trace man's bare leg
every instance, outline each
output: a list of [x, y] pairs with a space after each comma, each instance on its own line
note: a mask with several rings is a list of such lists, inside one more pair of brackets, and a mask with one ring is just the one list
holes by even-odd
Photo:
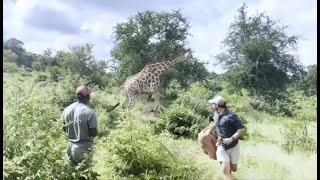
[[231, 180], [231, 166], [229, 162], [222, 162], [223, 172], [223, 174], [224, 180]]

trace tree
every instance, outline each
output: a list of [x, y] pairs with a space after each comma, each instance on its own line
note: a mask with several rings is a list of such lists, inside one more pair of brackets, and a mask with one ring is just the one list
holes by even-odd
[[227, 36], [223, 42], [226, 48], [224, 52], [216, 56], [217, 63], [220, 63], [226, 67], [229, 81], [236, 89], [245, 88], [255, 95], [262, 95], [277, 98], [275, 95], [284, 90], [286, 86], [291, 80], [301, 76], [303, 72], [303, 68], [299, 61], [299, 58], [287, 52], [291, 50], [296, 50], [296, 48], [299, 37], [294, 35], [290, 36], [286, 33], [287, 26], [278, 25], [280, 21], [274, 21], [264, 13], [258, 13], [253, 16], [248, 16], [246, 11], [247, 7], [245, 3], [238, 9], [238, 13], [234, 20], [231, 24]]
[[15, 38], [11, 38], [7, 40], [2, 44], [4, 45], [4, 49], [6, 49], [10, 50], [16, 54], [18, 55], [22, 55], [22, 53], [26, 51], [25, 50], [23, 47], [24, 43], [21, 41]]
[[53, 78], [57, 80], [55, 73], [60, 73], [64, 72], [72, 74], [78, 74], [82, 77], [86, 78], [91, 83], [103, 87], [107, 86], [108, 81], [106, 72], [104, 68], [106, 64], [102, 61], [96, 61], [92, 51], [93, 45], [88, 43], [81, 45], [69, 45], [69, 52], [61, 51], [57, 52], [56, 56], [51, 58], [47, 56], [43, 56], [43, 57], [39, 59], [42, 65], [50, 65], [50, 68], [48, 70]]
[[11, 51], [12, 50], [4, 49], [3, 52], [3, 62], [17, 63], [18, 55]]
[[[163, 60], [174, 56], [180, 52], [190, 51], [190, 49], [186, 48], [189, 25], [186, 18], [185, 19], [179, 11], [167, 12], [162, 12], [146, 11], [129, 18], [127, 22], [117, 24], [114, 32], [116, 41], [115, 46], [111, 52], [113, 58], [117, 60], [118, 68], [117, 73], [120, 83], [121, 83], [128, 77], [139, 72], [146, 64]], [[163, 86], [167, 85], [171, 79], [179, 77], [179, 83], [186, 84], [186, 77], [194, 76], [196, 80], [203, 78], [206, 71], [203, 64], [195, 59], [187, 65], [187, 62], [183, 65], [179, 64], [179, 68], [175, 68], [165, 73], [163, 77]], [[202, 73], [196, 73], [198, 72], [204, 72]]]
[[35, 56], [34, 54], [28, 52], [27, 53], [23, 47], [24, 43], [21, 41], [15, 38], [11, 38], [9, 39], [3, 43], [4, 48], [5, 50], [9, 50], [11, 51], [18, 56], [15, 60], [16, 64], [19, 66], [23, 66], [29, 68], [33, 67], [32, 66], [33, 61], [34, 62], [36, 57]]
[[311, 65], [306, 68], [308, 69], [306, 75], [299, 81], [298, 82], [298, 88], [304, 91], [305, 95], [310, 96], [316, 95], [317, 97], [317, 65]]

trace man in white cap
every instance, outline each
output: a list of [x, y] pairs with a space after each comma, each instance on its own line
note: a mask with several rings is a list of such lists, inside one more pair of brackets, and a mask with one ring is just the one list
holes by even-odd
[[225, 180], [231, 179], [231, 171], [235, 172], [237, 171], [237, 167], [239, 160], [240, 151], [239, 138], [243, 136], [244, 132], [244, 127], [241, 122], [238, 118], [236, 114], [226, 107], [226, 102], [222, 96], [217, 96], [209, 100], [209, 104], [213, 104], [214, 117], [213, 115], [213, 124], [212, 128], [216, 127], [216, 131], [218, 135], [217, 149], [216, 153], [218, 162], [219, 160], [223, 167], [223, 175]]

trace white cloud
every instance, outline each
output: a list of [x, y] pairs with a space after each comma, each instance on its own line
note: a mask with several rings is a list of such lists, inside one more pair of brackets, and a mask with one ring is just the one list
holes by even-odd
[[[137, 1], [133, 4], [124, 0], [120, 0], [115, 2], [85, 1], [69, 1], [65, 2], [60, 0], [49, 1], [33, 0], [17, 0], [15, 4], [8, 1], [4, 1], [4, 38], [15, 37], [23, 41], [27, 50], [40, 53], [47, 48], [58, 50], [66, 49], [69, 43], [83, 43], [87, 42], [95, 44], [94, 50], [98, 59], [106, 59], [110, 58], [110, 51], [113, 45], [111, 35], [116, 24], [127, 19], [129, 14], [133, 15], [138, 10], [150, 9], [159, 10], [181, 9], [183, 14], [189, 19], [191, 26], [190, 32], [193, 36], [189, 38], [190, 46], [195, 52], [195, 56], [197, 56], [205, 61], [212, 60], [212, 56], [221, 52], [221, 41], [225, 38], [229, 25], [232, 21], [237, 9], [242, 5], [242, 2], [229, 0], [207, 0], [195, 1], [191, 0], [183, 1], [162, 1], [162, 4], [145, 3], [141, 1]], [[317, 50], [316, 39], [317, 35], [316, 30], [316, 0], [309, 0], [305, 1], [297, 0], [286, 0], [282, 1], [268, 0], [250, 1], [247, 4], [251, 13], [255, 13], [256, 10], [265, 11], [274, 18], [279, 19], [283, 24], [290, 25], [290, 33], [294, 34], [303, 35], [304, 39], [300, 43], [299, 49], [297, 53], [304, 65], [316, 64], [316, 54]], [[25, 21], [34, 11], [34, 7], [50, 8], [53, 12], [65, 13], [65, 22], [72, 21], [73, 27], [78, 29], [78, 33], [68, 34], [58, 30], [55, 31], [41, 28], [41, 24], [38, 26], [32, 26]], [[46, 20], [53, 21], [51, 25], [55, 25], [60, 22], [57, 15]], [[221, 72], [221, 67], [217, 67], [210, 64], [207, 69]], [[44, 14], [33, 14], [34, 23], [38, 23], [37, 16], [45, 18]], [[127, 9], [119, 5], [120, 1], [125, 5], [129, 5]]]

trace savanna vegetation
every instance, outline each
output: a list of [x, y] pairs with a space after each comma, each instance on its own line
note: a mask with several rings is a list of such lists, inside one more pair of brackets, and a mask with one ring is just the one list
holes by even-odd
[[[224, 75], [207, 71], [201, 59], [195, 57], [167, 71], [162, 78], [161, 93], [161, 102], [165, 109], [155, 115], [150, 113], [150, 103], [142, 98], [131, 111], [119, 108], [107, 113], [109, 107], [124, 99], [124, 94], [119, 92], [119, 87], [127, 77], [138, 72], [148, 63], [159, 61], [172, 56], [181, 50], [190, 50], [187, 46], [190, 26], [189, 22], [179, 11], [165, 12], [143, 11], [129, 18], [126, 22], [116, 24], [114, 31], [116, 40], [112, 52], [112, 66], [104, 61], [95, 58], [92, 52], [92, 43], [70, 46], [68, 50], [53, 52], [49, 49], [40, 54], [35, 54], [25, 50], [22, 41], [12, 38], [3, 42], [3, 76], [4, 96], [3, 107], [4, 112], [3, 123], [3, 179], [75, 179], [82, 177], [95, 179], [222, 179], [219, 163], [210, 159], [202, 151], [196, 140], [197, 134], [209, 123], [211, 115], [207, 100], [217, 94], [224, 96], [228, 101], [231, 109], [237, 112], [246, 129], [245, 139], [241, 141], [241, 155], [239, 169], [235, 175], [237, 179], [316, 179], [317, 140], [316, 136], [317, 116], [317, 65], [306, 67], [301, 65], [299, 58], [287, 52], [298, 47], [300, 37], [293, 35], [289, 35], [285, 26], [265, 13], [259, 13], [251, 16], [247, 15], [246, 5], [242, 5], [237, 11], [224, 41], [224, 51], [212, 59], [217, 63], [223, 64], [227, 71]], [[68, 166], [66, 151], [66, 135], [62, 132], [61, 111], [74, 100], [74, 90], [80, 85], [89, 85], [94, 92], [89, 106], [96, 110], [100, 135], [95, 139], [93, 168], [87, 170], [73, 169]]]

